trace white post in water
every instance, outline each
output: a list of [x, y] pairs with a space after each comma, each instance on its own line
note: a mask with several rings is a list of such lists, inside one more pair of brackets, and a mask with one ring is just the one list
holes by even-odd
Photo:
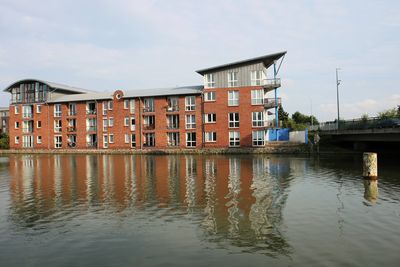
[[365, 152], [363, 154], [363, 177], [367, 179], [376, 179], [378, 178], [377, 163], [377, 153]]

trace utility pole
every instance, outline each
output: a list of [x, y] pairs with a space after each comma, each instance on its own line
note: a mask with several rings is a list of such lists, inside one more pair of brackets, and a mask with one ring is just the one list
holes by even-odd
[[341, 82], [341, 80], [339, 80], [338, 75], [338, 70], [340, 70], [340, 68], [336, 68], [336, 79], [337, 95], [337, 130], [339, 130], [339, 122], [340, 118], [339, 105], [339, 86]]

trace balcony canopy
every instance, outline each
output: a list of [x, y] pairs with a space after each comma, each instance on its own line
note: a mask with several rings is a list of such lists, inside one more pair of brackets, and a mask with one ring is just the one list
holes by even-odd
[[89, 90], [70, 86], [42, 80], [34, 79], [23, 79], [13, 83], [3, 90], [5, 92], [11, 92], [12, 88], [19, 87], [20, 84], [29, 84], [38, 82], [46, 85], [50, 88], [56, 90], [65, 92], [70, 93], [83, 93], [94, 92]]

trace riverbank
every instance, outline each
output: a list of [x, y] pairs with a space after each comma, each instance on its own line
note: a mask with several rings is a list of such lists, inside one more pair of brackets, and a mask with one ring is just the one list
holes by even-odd
[[[309, 145], [294, 143], [275, 142], [273, 143], [268, 143], [266, 147], [258, 148], [215, 148], [193, 149], [43, 149], [25, 149], [15, 150], [11, 149], [7, 150], [0, 150], [0, 155], [15, 154], [151, 154], [156, 155], [179, 154], [308, 154], [306, 155], [314, 154]], [[320, 154], [347, 153], [355, 153], [352, 151], [340, 149], [340, 151], [332, 148], [328, 149], [320, 148]]]

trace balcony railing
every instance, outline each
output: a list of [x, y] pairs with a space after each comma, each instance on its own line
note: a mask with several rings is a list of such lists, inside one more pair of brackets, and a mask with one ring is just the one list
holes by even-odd
[[179, 110], [179, 106], [168, 106], [167, 108], [167, 112], [178, 112]]
[[95, 110], [87, 110], [86, 113], [88, 115], [96, 115], [97, 111]]
[[155, 128], [155, 124], [144, 124], [143, 127], [144, 130], [154, 130]]
[[179, 124], [169, 124], [171, 125], [167, 125], [167, 129], [173, 130], [174, 129], [179, 129]]
[[280, 78], [276, 78], [274, 79], [266, 79], [262, 80], [262, 85], [267, 88], [277, 88], [281, 86], [281, 82]]
[[144, 114], [146, 112], [154, 112], [154, 107], [144, 107], [143, 110]]
[[96, 131], [97, 130], [97, 126], [87, 126], [86, 130], [89, 131]]
[[87, 148], [97, 148], [97, 142], [87, 142], [86, 145]]
[[77, 112], [75, 111], [69, 111], [68, 114], [68, 116], [76, 116], [77, 114]]
[[279, 106], [281, 103], [281, 98], [276, 98], [278, 99], [272, 98], [265, 98], [264, 101], [264, 107], [267, 108], [273, 108]]
[[23, 113], [22, 116], [24, 118], [33, 118], [33, 113]]
[[68, 126], [67, 129], [68, 132], [76, 132], [76, 127], [74, 126]]
[[23, 127], [22, 129], [23, 133], [33, 133], [33, 127]]

